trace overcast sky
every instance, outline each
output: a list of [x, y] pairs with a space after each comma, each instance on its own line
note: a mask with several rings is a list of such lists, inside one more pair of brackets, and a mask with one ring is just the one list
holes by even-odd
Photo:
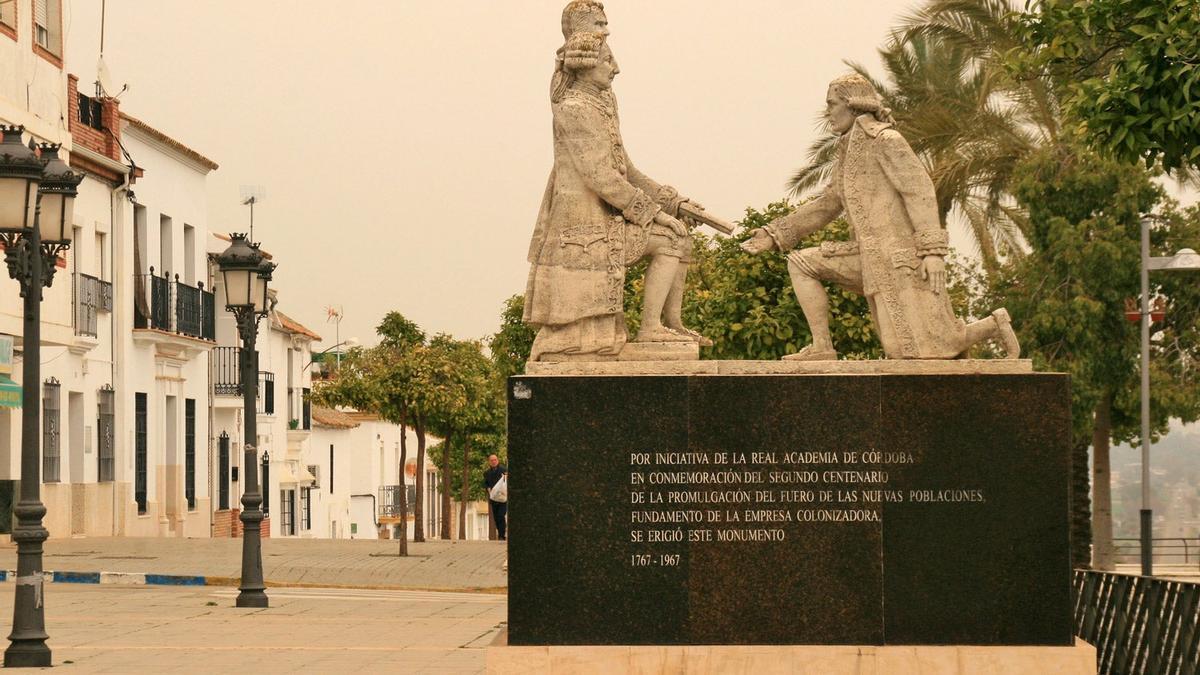
[[[527, 244], [553, 159], [548, 85], [560, 36], [561, 0], [153, 0], [108, 0], [104, 56], [117, 87], [129, 83], [121, 108], [220, 163], [209, 179], [210, 230], [244, 230], [248, 215], [238, 199], [240, 185], [264, 185], [266, 197], [256, 210], [255, 235], [280, 265], [275, 276], [283, 310], [325, 336], [324, 346], [334, 345], [334, 327], [325, 322], [325, 306], [345, 307], [341, 334], [374, 343], [374, 328], [386, 311], [398, 310], [430, 331], [477, 339], [495, 332], [503, 299], [525, 290]], [[843, 60], [861, 61], [879, 73], [877, 50], [898, 18], [916, 4], [910, 0], [606, 0], [612, 33], [610, 42], [623, 70], [615, 83], [626, 144], [638, 167], [729, 220], [739, 219], [747, 206], [761, 207], [784, 196], [784, 182], [804, 161], [829, 80], [846, 71]], [[100, 0], [69, 0], [66, 66], [89, 92], [100, 49]]]

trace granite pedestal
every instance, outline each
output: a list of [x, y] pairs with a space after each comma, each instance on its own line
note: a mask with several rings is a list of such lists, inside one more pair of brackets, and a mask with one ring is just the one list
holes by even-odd
[[510, 509], [508, 644], [516, 646], [846, 645], [863, 647], [941, 645], [1073, 647], [1068, 524], [1069, 378], [1008, 365], [1004, 374], [986, 374], [989, 367], [966, 361], [936, 374], [874, 372], [861, 368], [854, 374], [808, 374], [576, 376], [569, 371], [513, 378], [509, 385]]

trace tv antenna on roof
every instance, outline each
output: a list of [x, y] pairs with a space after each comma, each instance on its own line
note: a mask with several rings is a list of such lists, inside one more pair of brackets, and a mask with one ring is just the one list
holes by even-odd
[[249, 215], [249, 238], [252, 243], [254, 240], [254, 205], [265, 198], [265, 190], [264, 186], [245, 185], [240, 186], [240, 195], [242, 200], [242, 204], [250, 206]]

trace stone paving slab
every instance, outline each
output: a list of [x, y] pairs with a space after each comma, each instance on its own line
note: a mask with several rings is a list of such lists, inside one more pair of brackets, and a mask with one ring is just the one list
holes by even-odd
[[[275, 589], [270, 591], [271, 607], [264, 609], [234, 608], [235, 588], [122, 587], [56, 584], [46, 592], [46, 620], [54, 666], [87, 673], [335, 672], [484, 673], [486, 647], [502, 628], [506, 615], [506, 599], [503, 595], [406, 591], [320, 589]], [[11, 616], [13, 596], [9, 588], [1, 590], [0, 615]]]
[[[360, 540], [270, 539], [263, 541], [264, 576], [269, 586], [315, 586], [357, 588], [457, 590], [506, 592], [508, 574], [502, 569], [506, 556], [505, 542], [443, 542], [409, 543], [409, 557], [398, 558], [396, 541]], [[205, 577], [209, 585], [236, 585], [240, 575], [242, 539], [122, 538], [49, 539], [45, 545], [44, 570], [57, 572], [191, 575]], [[16, 569], [16, 547], [12, 544], [0, 545], [0, 569]]]

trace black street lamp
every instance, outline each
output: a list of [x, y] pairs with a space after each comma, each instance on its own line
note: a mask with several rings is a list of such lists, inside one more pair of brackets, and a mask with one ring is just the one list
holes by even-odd
[[17, 521], [11, 534], [18, 547], [18, 564], [15, 591], [13, 627], [4, 657], [5, 667], [50, 667], [52, 654], [46, 642], [43, 589], [43, 543], [49, 535], [42, 522], [47, 510], [40, 499], [40, 306], [43, 288], [51, 287], [58, 255], [69, 248], [72, 231], [74, 199], [84, 175], [73, 172], [58, 156], [58, 145], [40, 145], [40, 158], [34, 148], [23, 144], [23, 126], [0, 126], [4, 141], [0, 142], [0, 236], [10, 277], [18, 281], [23, 299], [23, 375], [20, 494], [14, 511]]
[[275, 265], [267, 261], [257, 244], [251, 244], [244, 234], [234, 233], [231, 237], [231, 246], [215, 259], [222, 275], [227, 310], [234, 314], [242, 344], [240, 355], [241, 380], [244, 403], [244, 491], [241, 501], [243, 508], [239, 517], [243, 524], [243, 549], [240, 591], [235, 604], [239, 607], [268, 608], [262, 567], [261, 536], [263, 494], [258, 479], [256, 451], [257, 437], [256, 425], [257, 371], [256, 339], [259, 320], [268, 312], [267, 288]]

